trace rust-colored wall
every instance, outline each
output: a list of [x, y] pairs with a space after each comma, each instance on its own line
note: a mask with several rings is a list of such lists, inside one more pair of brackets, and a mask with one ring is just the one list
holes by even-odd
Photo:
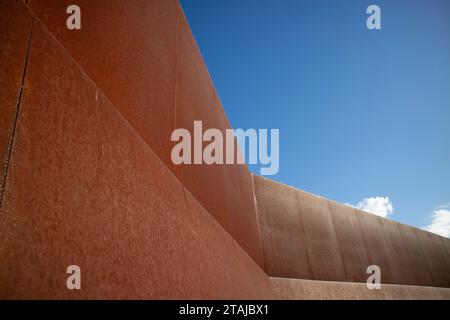
[[[173, 0], [96, 1], [79, 0], [82, 11], [82, 31], [68, 31], [65, 26], [67, 1], [31, 0], [24, 6], [24, 1], [4, 0], [0, 4], [0, 72], [0, 149], [2, 160], [0, 219], [0, 298], [71, 298], [242, 299], [277, 298], [359, 298], [364, 299], [449, 298], [448, 290], [434, 287], [450, 287], [450, 240], [360, 211], [251, 174], [245, 165], [173, 166], [169, 158], [171, 148], [170, 133], [176, 127], [192, 128], [193, 120], [202, 120], [204, 128], [218, 128], [223, 131], [230, 126], [179, 4]], [[382, 267], [382, 282], [403, 285], [384, 285], [382, 292], [367, 291], [365, 270], [370, 263]], [[66, 287], [66, 267], [73, 263], [82, 268], [82, 290], [69, 291]]]
[[[357, 222], [361, 230], [363, 237], [363, 241], [369, 256], [369, 261], [371, 265], [378, 265], [381, 269], [382, 283], [401, 283], [399, 277], [399, 273], [402, 272], [401, 266], [398, 266], [394, 264], [393, 252], [389, 252], [389, 247], [385, 239], [383, 230], [381, 227], [381, 217], [372, 214], [368, 214], [358, 210], [356, 210]], [[348, 211], [355, 211], [350, 206]]]
[[343, 262], [339, 250], [338, 243], [326, 200], [258, 176], [254, 176], [254, 185], [260, 225], [262, 246], [266, 271], [270, 276], [309, 279], [342, 281], [346, 279]]
[[405, 242], [405, 246], [408, 253], [412, 262], [409, 268], [414, 272], [416, 279], [418, 285], [429, 286], [434, 284], [430, 269], [428, 265], [419, 239], [414, 228], [401, 224], [399, 224], [398, 227], [402, 236]]
[[[3, 201], [0, 210], [0, 298], [147, 298], [193, 299], [214, 298], [269, 299], [273, 297], [268, 277], [224, 229], [219, 225], [164, 164], [102, 92], [39, 21], [34, 20], [27, 67]], [[66, 267], [72, 264], [80, 265], [82, 275], [81, 290], [69, 291], [66, 287]], [[22, 7], [9, 0], [9, 11], [0, 11], [1, 16], [21, 14]], [[15, 72], [16, 68], [23, 67], [23, 59], [18, 59], [8, 71]], [[18, 26], [16, 32], [23, 32]]]
[[276, 183], [253, 175], [260, 227], [262, 248], [264, 259], [264, 269], [268, 275], [276, 277], [284, 277], [304, 279], [312, 279], [312, 272], [304, 239], [305, 229], [298, 214], [298, 201], [296, 195], [296, 190], [292, 188], [286, 188]]
[[355, 209], [258, 176], [254, 176], [254, 183], [261, 234], [261, 238], [266, 272], [273, 277], [336, 281], [353, 282], [366, 282], [368, 276], [366, 270], [369, 265], [375, 264], [381, 267], [381, 283], [386, 284], [394, 284], [437, 287], [450, 287], [449, 279], [450, 273], [450, 256], [447, 250], [450, 240], [445, 238]]
[[353, 282], [365, 282], [367, 278], [366, 270], [367, 266], [371, 264], [369, 260], [369, 256], [365, 245], [362, 232], [357, 220], [357, 212], [350, 210], [346, 206], [330, 201], [328, 204], [336, 234], [337, 241], [344, 266], [346, 275], [346, 280]]
[[13, 1], [0, 1], [0, 42], [1, 46], [0, 53], [0, 100], [1, 104], [0, 109], [0, 192], [0, 207], [3, 192], [4, 180], [7, 170], [10, 147], [15, 125], [15, 121], [21, 90], [23, 72], [25, 65], [27, 49], [31, 28], [32, 17], [23, 5], [16, 9]]
[[288, 300], [423, 300], [450, 300], [450, 289], [444, 288], [398, 285], [391, 285], [387, 284], [383, 285], [380, 290], [369, 290], [365, 284], [361, 283], [340, 282], [308, 280], [280, 278], [270, 278], [273, 289], [277, 299]]
[[146, 142], [208, 211], [237, 241], [259, 265], [263, 265], [251, 183], [251, 174], [245, 165], [191, 165], [174, 167], [170, 159], [171, 145], [170, 136], [173, 129], [181, 127], [191, 129], [194, 120], [203, 120], [204, 130], [213, 127], [224, 130], [230, 126], [181, 8], [176, 0], [135, 0], [131, 1], [113, 0], [107, 2], [100, 0], [81, 0], [76, 3], [81, 9], [82, 30], [70, 31], [65, 27], [66, 9], [73, 2], [68, 0], [29, 0], [29, 6], [80, 65], [87, 74]]
[[[408, 251], [404, 240], [399, 228], [399, 224], [391, 220], [377, 217], [387, 248], [386, 249], [392, 259], [392, 264], [395, 268], [395, 270], [402, 270], [396, 274], [397, 279], [397, 283], [409, 285], [419, 285], [421, 284], [418, 279], [413, 268], [411, 267], [414, 263], [412, 257]], [[363, 212], [359, 214], [364, 218], [367, 214]], [[432, 283], [428, 283], [429, 287]]]

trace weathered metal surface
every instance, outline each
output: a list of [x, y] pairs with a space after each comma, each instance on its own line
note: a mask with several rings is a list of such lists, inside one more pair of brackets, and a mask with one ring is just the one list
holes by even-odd
[[70, 31], [65, 27], [66, 9], [73, 2], [66, 0], [29, 0], [29, 6], [80, 65], [86, 73], [146, 142], [206, 209], [236, 240], [261, 267], [262, 259], [250, 173], [245, 165], [184, 165], [174, 168], [170, 155], [173, 144], [169, 139], [173, 128], [192, 128], [194, 119], [203, 121], [204, 129], [213, 127], [224, 130], [230, 126], [181, 8], [176, 0], [136, 0], [132, 1], [114, 0], [106, 3], [100, 0], [81, 0], [76, 2], [81, 10], [81, 30]]
[[[447, 251], [450, 240], [428, 232], [403, 225], [399, 223], [309, 194], [300, 190], [254, 175], [256, 196], [265, 266], [268, 275], [274, 277], [351, 282], [366, 282], [368, 277], [367, 270], [368, 265], [378, 265], [381, 270], [381, 283], [434, 287], [449, 287], [450, 264], [450, 256]], [[344, 263], [344, 272], [342, 272], [339, 261]]]
[[366, 284], [360, 283], [323, 281], [280, 278], [274, 278], [270, 278], [274, 293], [277, 299], [290, 300], [386, 300], [433, 300], [450, 299], [450, 289], [446, 288], [439, 288], [415, 286], [385, 284], [379, 289], [368, 290]]
[[365, 282], [367, 278], [366, 267], [370, 265], [368, 254], [360, 228], [357, 222], [357, 214], [354, 210], [350, 210], [347, 206], [332, 201], [328, 201], [330, 212], [333, 222], [340, 251], [345, 268], [346, 276], [346, 281], [357, 282]]
[[271, 276], [281, 276], [286, 277], [322, 280], [333, 280], [344, 281], [346, 277], [338, 243], [328, 207], [327, 200], [290, 187], [269, 180], [258, 176], [254, 176], [255, 192], [257, 203], [266, 271]]
[[423, 250], [414, 228], [401, 224], [398, 225], [401, 234], [405, 242], [405, 246], [412, 261], [410, 267], [414, 272], [417, 281], [417, 285], [426, 286], [434, 286], [435, 284], [432, 277], [430, 268], [427, 263]]
[[[0, 212], [0, 298], [55, 298], [134, 299], [271, 298], [272, 294], [267, 276], [184, 188], [182, 185], [101, 92], [43, 26], [36, 22], [33, 29], [28, 65], [3, 205]], [[73, 264], [81, 267], [81, 290], [68, 290], [66, 268]]]
[[398, 279], [398, 283], [409, 285], [418, 285], [419, 282], [413, 268], [411, 268], [413, 261], [408, 251], [403, 237], [400, 231], [399, 224], [396, 222], [389, 219], [379, 219], [381, 226], [380, 226], [386, 243], [387, 251], [392, 258], [392, 262], [393, 268], [392, 272], [395, 273]]
[[260, 227], [265, 270], [269, 276], [308, 279], [312, 279], [312, 274], [304, 238], [305, 228], [301, 221], [301, 217], [298, 213], [298, 200], [296, 196], [297, 190], [282, 185], [255, 175], [253, 177]]
[[[65, 27], [66, 9], [71, 1], [30, 0], [27, 7], [20, 1], [5, 0], [0, 3], [0, 85], [0, 154], [2, 158], [0, 223], [0, 298], [80, 298], [254, 299], [275, 297], [290, 299], [450, 299], [450, 286], [450, 240], [357, 210], [251, 174], [246, 165], [172, 165], [170, 133], [177, 127], [192, 129], [194, 119], [203, 121], [203, 129], [217, 128], [224, 132], [230, 126], [184, 15], [177, 1], [136, 0], [132, 3], [116, 0], [110, 2], [81, 0], [76, 3], [82, 8], [82, 30], [70, 31]], [[366, 269], [371, 263], [381, 266], [383, 290], [367, 290]], [[82, 290], [68, 291], [66, 267], [74, 263], [82, 268]], [[272, 277], [271, 282], [260, 266]]]
[[381, 217], [358, 210], [356, 210], [357, 222], [359, 224], [363, 237], [367, 252], [368, 252], [370, 264], [373, 265], [379, 266], [381, 271], [381, 279], [382, 283], [388, 283], [393, 284], [400, 283], [398, 272], [394, 263], [393, 252], [389, 252], [389, 245], [384, 236], [383, 230], [381, 226]]
[[21, 88], [25, 66], [27, 51], [32, 24], [32, 16], [22, 3], [12, 0], [5, 0], [0, 2], [0, 207], [1, 205], [1, 198], [3, 193], [4, 179], [7, 173], [10, 153], [10, 148], [15, 126], [17, 110], [21, 94]]

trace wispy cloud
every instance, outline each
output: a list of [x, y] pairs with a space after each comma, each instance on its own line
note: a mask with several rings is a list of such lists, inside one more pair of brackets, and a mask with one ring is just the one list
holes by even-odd
[[364, 211], [383, 217], [387, 217], [389, 215], [393, 213], [394, 209], [389, 197], [382, 197], [378, 196], [376, 197], [372, 197], [366, 198], [359, 202], [355, 205], [353, 207], [357, 208]]
[[432, 220], [431, 224], [423, 228], [423, 229], [436, 234], [449, 238], [450, 236], [450, 204], [440, 206], [435, 209], [432, 214]]

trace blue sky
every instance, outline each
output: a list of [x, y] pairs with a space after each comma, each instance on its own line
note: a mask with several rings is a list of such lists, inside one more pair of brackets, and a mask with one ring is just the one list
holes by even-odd
[[[367, 1], [357, 0], [334, 1], [314, 0], [306, 1], [296, 0], [180, 0], [226, 112], [234, 128], [280, 128], [280, 169], [278, 174], [269, 178], [345, 203], [355, 204], [368, 197], [389, 197], [394, 209], [391, 219], [419, 227], [431, 224], [433, 210], [450, 202], [450, 0], [424, 0]], [[366, 8], [371, 4], [379, 5], [382, 13], [382, 30], [371, 31], [366, 28]]]

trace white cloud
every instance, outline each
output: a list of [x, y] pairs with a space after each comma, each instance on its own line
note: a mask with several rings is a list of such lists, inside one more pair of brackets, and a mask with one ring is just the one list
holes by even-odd
[[433, 211], [431, 224], [423, 228], [423, 229], [436, 234], [449, 238], [450, 236], [450, 205], [445, 205], [437, 208]]
[[392, 204], [389, 199], [389, 197], [382, 197], [376, 196], [378, 197], [374, 197], [366, 198], [364, 199], [354, 206], [355, 207], [362, 210], [382, 217], [386, 217], [391, 214], [392, 214], [394, 209]]
[[[431, 216], [432, 220], [430, 224], [422, 229], [445, 237], [450, 238], [450, 203], [443, 205], [438, 207], [433, 211]], [[376, 197], [372, 197], [366, 198], [359, 202], [356, 205], [346, 204], [359, 209], [385, 218], [389, 215], [393, 213], [394, 209], [389, 197], [382, 197], [378, 196]]]

